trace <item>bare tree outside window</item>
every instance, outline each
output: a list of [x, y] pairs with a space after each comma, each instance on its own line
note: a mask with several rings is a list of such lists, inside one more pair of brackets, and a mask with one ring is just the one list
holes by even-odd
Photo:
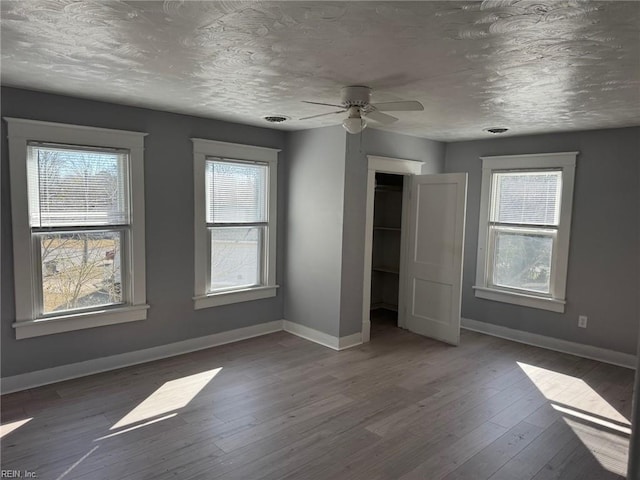
[[513, 234], [500, 232], [496, 236], [494, 276], [493, 283], [497, 285], [528, 290], [543, 293], [550, 293], [550, 274], [553, 243], [551, 237], [529, 234]]
[[95, 233], [45, 234], [41, 235], [43, 275], [43, 300], [44, 314], [56, 311], [79, 309], [122, 302], [120, 279], [120, 267], [116, 259], [120, 257], [120, 236], [116, 231]]

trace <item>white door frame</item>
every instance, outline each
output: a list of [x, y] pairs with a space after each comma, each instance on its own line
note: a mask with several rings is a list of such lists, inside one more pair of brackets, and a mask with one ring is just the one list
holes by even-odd
[[[377, 172], [395, 174], [406, 176], [411, 175], [421, 175], [424, 163], [420, 161], [367, 155], [368, 161], [367, 193], [366, 202], [365, 236], [364, 249], [363, 294], [362, 315], [362, 343], [370, 341], [370, 313], [372, 256], [375, 186], [375, 176]], [[405, 220], [408, 216], [409, 198], [409, 182], [403, 182], [401, 248], [399, 286], [399, 302], [403, 302], [404, 280], [402, 275], [405, 253], [404, 248], [405, 236]], [[399, 320], [399, 326], [403, 326], [402, 324], [404, 319], [399, 308], [398, 316]]]

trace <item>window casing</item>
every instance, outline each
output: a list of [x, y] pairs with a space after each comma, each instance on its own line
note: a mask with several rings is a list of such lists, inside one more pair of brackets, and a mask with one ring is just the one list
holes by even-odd
[[550, 154], [482, 157], [483, 169], [475, 293], [476, 297], [558, 312], [564, 312], [570, 228], [575, 166], [577, 152]]
[[9, 134], [16, 313], [16, 338], [24, 338], [144, 319], [147, 311], [145, 286], [143, 158], [144, 134], [140, 133], [10, 118], [6, 118]]
[[194, 146], [194, 161], [195, 285], [194, 307], [198, 309], [276, 296], [277, 287], [275, 282], [276, 248], [277, 155], [280, 150], [192, 138]]

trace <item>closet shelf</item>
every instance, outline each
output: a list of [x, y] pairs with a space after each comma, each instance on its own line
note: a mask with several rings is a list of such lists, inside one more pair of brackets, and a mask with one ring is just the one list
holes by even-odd
[[390, 266], [373, 266], [371, 270], [387, 273], [398, 275], [399, 273], [399, 269], [398, 267]]
[[373, 226], [374, 230], [391, 231], [395, 231], [400, 232], [402, 228], [398, 227], [394, 227], [378, 226]]

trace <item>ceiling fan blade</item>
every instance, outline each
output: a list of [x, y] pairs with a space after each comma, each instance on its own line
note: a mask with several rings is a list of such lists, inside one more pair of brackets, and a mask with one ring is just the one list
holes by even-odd
[[339, 113], [343, 113], [347, 111], [343, 109], [343, 110], [336, 111], [324, 113], [316, 115], [301, 118], [298, 120], [305, 120], [320, 117], [328, 115], [338, 114]]
[[387, 102], [371, 104], [378, 110], [381, 111], [420, 111], [425, 110], [423, 106], [420, 102], [416, 101], [399, 101], [397, 102]]
[[344, 108], [344, 106], [343, 105], [331, 104], [319, 102], [307, 101], [301, 101], [304, 103], [312, 104], [316, 105], [320, 105], [329, 106], [340, 108]]
[[364, 115], [367, 119], [370, 119], [385, 125], [393, 123], [399, 120], [397, 118], [392, 116], [375, 110], [370, 112], [369, 112]]

